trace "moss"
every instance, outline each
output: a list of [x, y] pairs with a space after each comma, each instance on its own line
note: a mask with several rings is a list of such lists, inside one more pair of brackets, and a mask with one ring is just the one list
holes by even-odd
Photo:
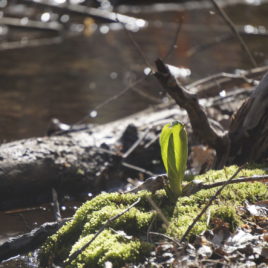
[[[104, 230], [96, 240], [71, 263], [70, 267], [102, 267], [106, 261], [111, 261], [115, 267], [121, 267], [124, 263], [129, 262], [135, 262], [141, 259], [143, 253], [148, 254], [152, 248], [151, 244], [142, 241], [138, 239], [133, 239], [130, 237], [126, 237], [123, 235], [114, 233], [110, 230]], [[72, 248], [71, 253], [72, 253], [78, 250], [86, 243], [92, 239], [93, 234], [82, 237]]]
[[[145, 240], [146, 233], [156, 214], [149, 201], [152, 200], [159, 207], [169, 223], [168, 229], [164, 230], [159, 216], [154, 224], [153, 230], [159, 232], [165, 232], [169, 235], [175, 237], [180, 238], [196, 216], [206, 204], [211, 197], [217, 191], [217, 187], [216, 189], [202, 190], [191, 196], [179, 198], [175, 206], [169, 203], [164, 190], [160, 190], [154, 194], [143, 191], [136, 194], [121, 194], [117, 193], [101, 194], [84, 204], [79, 208], [71, 221], [66, 224], [54, 235], [49, 238], [40, 250], [40, 261], [42, 266], [47, 266], [50, 259], [56, 262], [61, 262], [67, 259], [70, 255], [89, 241], [105, 222], [113, 216], [117, 215], [132, 204], [139, 198], [142, 200], [139, 203], [112, 223], [68, 266], [71, 267], [102, 267], [105, 261], [111, 261], [114, 267], [120, 267], [125, 263], [133, 263], [141, 261], [144, 257], [148, 255], [152, 245]], [[242, 223], [242, 217], [236, 213], [236, 207], [245, 201], [254, 202], [258, 200], [263, 200], [268, 198], [268, 193], [265, 184], [257, 182], [253, 183], [243, 183], [228, 185], [210, 208], [211, 218], [213, 223], [213, 219], [219, 219], [227, 225], [233, 230]], [[194, 178], [209, 183], [228, 179], [237, 170], [237, 166], [232, 166], [219, 171], [210, 171], [203, 175]], [[195, 226], [190, 235], [198, 234], [213, 225], [207, 226], [207, 217], [204, 215]], [[265, 170], [259, 169], [254, 167], [240, 171], [237, 177], [266, 174]], [[123, 231], [127, 235], [122, 235], [119, 231]]]

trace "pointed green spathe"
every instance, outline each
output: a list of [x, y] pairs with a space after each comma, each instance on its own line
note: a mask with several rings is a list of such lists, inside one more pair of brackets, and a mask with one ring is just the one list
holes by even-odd
[[184, 177], [184, 173], [186, 169], [188, 153], [188, 143], [187, 134], [185, 128], [183, 124], [177, 121], [176, 121], [171, 124], [167, 124], [164, 126], [160, 135], [160, 142], [162, 159], [167, 173], [168, 179], [168, 183], [166, 187], [167, 194], [169, 195], [171, 199], [177, 199], [181, 195], [182, 191], [182, 181]]

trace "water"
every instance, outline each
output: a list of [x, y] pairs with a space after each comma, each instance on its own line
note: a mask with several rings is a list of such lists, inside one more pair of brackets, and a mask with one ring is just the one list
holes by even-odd
[[[35, 136], [43, 136], [52, 117], [56, 117], [67, 123], [74, 123], [94, 110], [100, 104], [107, 99], [118, 93], [132, 82], [142, 77], [144, 69], [148, 67], [124, 30], [116, 25], [98, 25], [80, 19], [75, 27], [81, 23], [93, 25], [89, 37], [82, 32], [74, 37], [70, 37], [58, 44], [0, 51], [0, 115], [0, 141], [7, 141]], [[229, 33], [228, 29], [217, 15], [210, 9], [194, 9], [190, 11], [173, 11], [157, 12], [140, 9], [140, 13], [128, 13], [134, 16], [143, 18], [149, 22], [148, 26], [131, 35], [140, 46], [147, 60], [152, 66], [156, 57], [163, 57], [169, 49], [178, 26], [178, 18], [183, 17], [184, 22], [178, 40], [177, 47], [167, 61], [170, 64], [190, 69], [192, 80], [221, 71], [231, 71], [237, 68], [247, 68], [251, 67], [248, 60], [235, 39], [228, 42], [223, 42], [189, 57], [187, 53], [194, 47], [214, 40], [218, 37]], [[104, 123], [133, 113], [157, 102], [140, 95], [136, 91], [129, 90], [126, 94], [99, 109], [96, 115], [89, 118], [88, 123]], [[266, 32], [267, 22], [266, 17], [268, 4], [251, 6], [241, 5], [227, 8], [227, 11], [237, 25], [252, 25], [261, 26]], [[251, 37], [246, 39], [249, 46], [253, 51], [259, 64], [264, 64], [266, 60], [267, 45], [268, 39], [263, 37]], [[160, 92], [161, 88], [153, 77], [135, 87], [161, 101]], [[13, 40], [30, 39], [43, 37], [45, 33], [9, 29]], [[47, 14], [47, 9], [40, 12], [41, 19], [43, 13]]]

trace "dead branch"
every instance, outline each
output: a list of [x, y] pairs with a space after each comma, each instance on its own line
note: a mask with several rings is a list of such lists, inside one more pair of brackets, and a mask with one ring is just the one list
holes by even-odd
[[17, 255], [20, 254], [24, 254], [39, 247], [47, 238], [49, 236], [55, 233], [65, 222], [69, 220], [69, 217], [58, 222], [43, 223], [40, 227], [36, 228], [29, 233], [28, 233], [11, 238], [7, 241], [0, 245], [0, 261], [4, 260]]
[[156, 60], [157, 71], [155, 75], [166, 91], [176, 102], [176, 103], [187, 111], [192, 127], [194, 133], [203, 143], [208, 145], [216, 150], [216, 160], [214, 164], [214, 168], [221, 168], [227, 164], [242, 164], [246, 162], [259, 162], [265, 159], [268, 155], [268, 116], [267, 112], [268, 108], [268, 74], [266, 74], [252, 94], [244, 103], [232, 118], [232, 120], [229, 132], [223, 132], [218, 129], [216, 130], [210, 122], [201, 106], [198, 103], [197, 95], [189, 92], [179, 84], [179, 83], [170, 72], [167, 66], [160, 60]]
[[197, 94], [198, 98], [203, 98], [209, 96], [214, 96], [218, 94], [222, 87], [223, 88], [224, 88], [232, 86], [237, 86], [243, 83], [249, 83], [254, 85], [254, 79], [258, 78], [259, 76], [263, 76], [268, 70], [268, 66], [263, 66], [244, 71], [242, 75], [237, 75], [225, 73], [220, 73], [213, 75], [207, 77], [194, 82], [186, 86], [186, 89]]
[[[146, 190], [153, 193], [157, 191], [158, 190], [163, 189], [165, 184], [167, 180], [167, 175], [165, 174], [161, 174], [159, 175], [153, 176], [146, 179], [142, 184], [137, 186], [130, 190], [125, 192], [126, 193], [137, 193], [137, 192], [142, 190]], [[193, 181], [184, 186], [182, 194], [182, 196], [189, 196], [194, 194], [199, 191], [204, 190], [210, 189], [224, 185], [226, 182], [226, 180], [220, 181], [214, 183], [206, 184], [201, 181], [193, 180]], [[248, 182], [266, 182], [268, 179], [268, 175], [260, 175], [258, 176], [242, 177], [229, 181], [228, 184], [232, 184]]]
[[216, 150], [217, 154], [217, 159], [215, 165], [216, 169], [222, 167], [226, 161], [229, 151], [229, 142], [228, 135], [225, 133], [215, 129], [210, 123], [204, 111], [198, 102], [197, 96], [194, 94], [189, 92], [179, 84], [177, 80], [173, 77], [169, 70], [159, 58], [156, 62], [157, 70], [155, 74], [156, 77], [167, 92], [176, 102], [176, 103], [187, 111], [194, 133], [202, 142], [210, 146]]

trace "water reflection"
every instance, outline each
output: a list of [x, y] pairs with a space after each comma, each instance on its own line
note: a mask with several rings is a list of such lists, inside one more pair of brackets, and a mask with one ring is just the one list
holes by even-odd
[[51, 19], [51, 13], [47, 12], [46, 12], [42, 14], [40, 19], [42, 20], [40, 21], [47, 22]]
[[[27, 137], [44, 135], [51, 118], [55, 117], [69, 124], [76, 122], [88, 115], [88, 123], [102, 123], [128, 115], [155, 103], [152, 98], [146, 98], [146, 94], [161, 100], [159, 94], [161, 87], [153, 77], [144, 80], [144, 71], [147, 75], [150, 70], [120, 24], [109, 24], [97, 25], [95, 21], [91, 19], [73, 21], [69, 14], [62, 13], [59, 18], [65, 22], [70, 22], [70, 28], [74, 31], [82, 33], [76, 36], [65, 38], [63, 42], [58, 44], [13, 50], [0, 51], [0, 115], [0, 140], [10, 140]], [[151, 65], [157, 57], [164, 57], [172, 44], [178, 24], [178, 16], [184, 16], [184, 22], [177, 45], [167, 63], [173, 66], [180, 66], [180, 75], [193, 79], [200, 78], [213, 73], [224, 71], [231, 71], [236, 68], [247, 68], [251, 66], [236, 40], [218, 44], [189, 57], [187, 53], [192, 48], [209, 41], [213, 41], [224, 34], [229, 33], [229, 29], [224, 25], [219, 17], [210, 13], [211, 9], [197, 9], [190, 11], [168, 11], [160, 13], [154, 12], [143, 12], [136, 15], [143, 19], [137, 22], [140, 31], [131, 34], [139, 45]], [[250, 7], [243, 5], [227, 9], [236, 23], [244, 26], [245, 32], [266, 31], [266, 16], [268, 9], [268, 5]], [[257, 36], [245, 39], [256, 56], [259, 64], [264, 64], [268, 48], [268, 40]], [[40, 32], [18, 31], [12, 30], [11, 41], [18, 37], [23, 42], [30, 42], [33, 36], [40, 38]], [[124, 94], [99, 109], [95, 109], [106, 100], [119, 93], [136, 80], [141, 78], [142, 82], [136, 85], [137, 91], [129, 90]], [[41, 20], [48, 22], [51, 18], [52, 12], [48, 10], [39, 13]], [[0, 38], [2, 39], [1, 33], [9, 30], [3, 25], [0, 29]], [[148, 27], [143, 27], [143, 21], [148, 21]], [[239, 16], [242, 9], [244, 16]], [[146, 93], [138, 94], [138, 90]]]
[[0, 0], [0, 8], [3, 8], [7, 6], [7, 0]]

